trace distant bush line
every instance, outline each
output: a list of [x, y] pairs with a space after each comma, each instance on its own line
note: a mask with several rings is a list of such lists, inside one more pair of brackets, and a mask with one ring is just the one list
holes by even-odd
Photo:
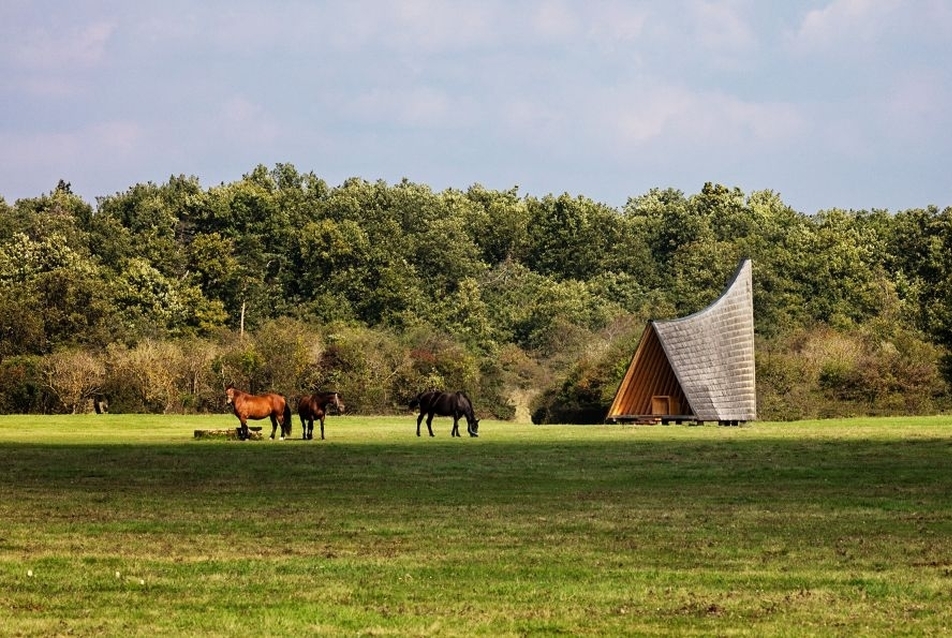
[[250, 391], [274, 390], [293, 396], [318, 387], [338, 390], [358, 414], [402, 412], [413, 395], [425, 388], [465, 389], [482, 417], [548, 422], [598, 422], [603, 417], [647, 320], [684, 316], [707, 306], [720, 294], [741, 258], [753, 259], [759, 413], [762, 419], [937, 413], [952, 407], [952, 209], [795, 212], [773, 191], [745, 192], [709, 182], [694, 196], [666, 188], [631, 197], [621, 210], [570, 194], [537, 197], [474, 186], [435, 192], [425, 185], [351, 179], [335, 187], [288, 164], [257, 167], [237, 182], [204, 188], [195, 177], [172, 176], [166, 184], [139, 184], [87, 204], [63, 180], [49, 193], [9, 204], [0, 197], [0, 413], [89, 411], [104, 397], [111, 412], [204, 412], [224, 410], [223, 387], [230, 382]]

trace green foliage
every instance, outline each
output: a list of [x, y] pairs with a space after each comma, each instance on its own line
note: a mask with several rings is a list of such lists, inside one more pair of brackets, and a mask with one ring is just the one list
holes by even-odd
[[603, 422], [608, 408], [621, 382], [643, 330], [643, 325], [621, 318], [589, 340], [589, 347], [570, 368], [558, 388], [551, 388], [537, 396], [530, 407], [533, 423], [575, 423], [590, 424]]
[[900, 292], [905, 293], [914, 311], [914, 317], [917, 327], [933, 337], [936, 342], [942, 344], [952, 343], [952, 208], [946, 208], [940, 212], [934, 206], [928, 209], [904, 211], [897, 214], [891, 232], [887, 237], [887, 267], [891, 275], [901, 286]]
[[69, 247], [63, 236], [54, 235], [34, 240], [21, 232], [0, 247], [0, 331], [8, 340], [3, 348], [9, 354], [42, 354], [59, 345], [108, 342], [114, 337], [115, 321], [114, 311], [108, 303], [109, 286], [105, 285], [103, 272], [97, 265]]
[[[110, 365], [105, 350], [130, 356], [143, 344], [201, 344], [188, 367], [211, 366], [210, 375], [258, 390], [275, 389], [289, 393], [328, 383], [348, 388], [357, 409], [391, 411], [426, 384], [467, 387], [500, 415], [524, 411], [532, 397], [553, 409], [603, 411], [632, 347], [611, 327], [688, 315], [715, 301], [741, 258], [753, 259], [760, 405], [764, 414], [777, 416], [852, 413], [904, 413], [939, 410], [948, 405], [952, 366], [952, 209], [929, 208], [897, 212], [828, 210], [811, 217], [795, 212], [772, 190], [744, 194], [739, 188], [707, 183], [693, 196], [674, 189], [654, 189], [630, 199], [620, 211], [581, 196], [520, 196], [517, 188], [497, 192], [478, 185], [439, 192], [404, 179], [395, 185], [352, 177], [336, 187], [285, 163], [255, 167], [239, 180], [205, 189], [195, 177], [173, 176], [165, 184], [141, 183], [87, 205], [63, 181], [48, 194], [9, 205], [0, 198], [0, 358], [50, 356], [61, 350], [82, 350]], [[175, 396], [148, 398], [118, 377], [113, 404], [137, 411], [216, 410], [220, 391], [175, 380]], [[51, 410], [58, 401], [47, 386], [17, 374], [0, 399], [4, 410]], [[833, 344], [831, 335], [855, 344], [857, 353], [805, 366], [798, 344]], [[414, 352], [436, 363], [424, 371]], [[465, 372], [449, 370], [449, 361], [462, 361]], [[533, 369], [531, 389], [520, 374]]]
[[43, 387], [42, 374], [43, 359], [38, 356], [18, 356], [14, 357], [0, 357], [0, 413], [4, 414], [19, 413], [45, 413], [50, 411], [52, 402]]
[[319, 366], [322, 349], [322, 339], [319, 333], [300, 321], [288, 318], [281, 318], [265, 322], [253, 335], [255, 353], [260, 354], [261, 362], [251, 383], [255, 387], [295, 397], [302, 388], [306, 388], [314, 367]]
[[[525, 256], [529, 246], [529, 235], [530, 215], [526, 200], [519, 197], [516, 189], [502, 192], [496, 191], [489, 191], [478, 185], [474, 185], [464, 194], [469, 205], [458, 203], [472, 240], [480, 250], [482, 261], [491, 268], [505, 262], [514, 260], [521, 261]], [[459, 196], [450, 190], [445, 196], [452, 201]]]
[[557, 280], [577, 280], [584, 281], [594, 276], [602, 269], [605, 262], [616, 248], [616, 240], [622, 227], [620, 219], [615, 211], [583, 197], [571, 198], [567, 193], [556, 198], [549, 195], [540, 200], [528, 199], [529, 215], [528, 251], [525, 260], [526, 265], [534, 271]]
[[406, 352], [389, 332], [369, 330], [365, 328], [343, 326], [327, 337], [325, 356], [326, 377], [333, 389], [341, 393], [349, 411], [364, 414], [385, 414], [394, 412], [403, 398], [395, 392], [394, 380], [398, 378], [409, 363]]
[[915, 332], [899, 329], [888, 334], [871, 332], [867, 330], [836, 331], [826, 327], [791, 335], [786, 341], [764, 344], [758, 349], [757, 374], [761, 418], [771, 419], [812, 418], [865, 414], [914, 414], [933, 413], [950, 408], [948, 385], [941, 373], [942, 349], [925, 341]]

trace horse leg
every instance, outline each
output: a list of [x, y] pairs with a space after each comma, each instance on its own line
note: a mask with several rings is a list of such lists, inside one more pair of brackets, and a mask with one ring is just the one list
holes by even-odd
[[240, 426], [238, 430], [238, 434], [239, 440], [247, 440], [250, 438], [246, 419], [242, 418], [239, 418]]
[[274, 440], [276, 431], [278, 427], [278, 423], [277, 418], [272, 414], [270, 418], [272, 425], [272, 431], [270, 437], [271, 440]]
[[321, 440], [325, 440], [324, 431], [325, 419], [325, 415], [322, 414], [320, 418], [320, 422]]
[[424, 417], [424, 412], [423, 414], [422, 410], [417, 419], [417, 429], [416, 434], [419, 438], [420, 434], [420, 429], [422, 421]]
[[432, 428], [432, 421], [435, 413], [431, 412], [428, 416], [426, 422], [430, 437], [433, 437], [434, 435]]
[[459, 417], [455, 415], [453, 417], [453, 427], [451, 431], [451, 437], [460, 437], [459, 430], [458, 421]]

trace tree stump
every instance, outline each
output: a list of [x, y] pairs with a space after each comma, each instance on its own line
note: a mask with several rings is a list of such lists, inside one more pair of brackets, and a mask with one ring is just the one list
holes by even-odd
[[[198, 439], [215, 438], [220, 438], [234, 440], [238, 440], [238, 428], [232, 428], [228, 429], [200, 429], [194, 430], [194, 438]], [[261, 440], [263, 437], [260, 426], [249, 426], [249, 440]]]

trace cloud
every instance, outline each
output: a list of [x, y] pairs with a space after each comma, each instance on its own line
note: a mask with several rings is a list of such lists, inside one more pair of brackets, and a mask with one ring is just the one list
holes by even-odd
[[788, 152], [816, 130], [808, 115], [794, 102], [746, 99], [718, 89], [700, 89], [684, 84], [654, 80], [645, 80], [616, 87], [589, 87], [571, 103], [524, 95], [509, 100], [500, 111], [507, 141], [514, 149], [551, 160], [557, 158], [571, 162], [598, 165], [641, 163], [651, 158], [658, 164], [691, 164], [700, 157], [745, 158]]
[[[535, 175], [537, 190], [572, 188], [600, 199], [595, 187], [617, 191], [634, 173], [649, 186], [671, 184], [674, 176], [688, 175], [699, 184], [720, 176], [739, 184], [755, 170], [762, 186], [788, 189], [789, 174], [800, 172], [840, 189], [851, 166], [869, 167], [869, 189], [883, 188], [872, 167], [898, 162], [908, 167], [908, 192], [935, 190], [928, 177], [946, 156], [952, 129], [949, 59], [952, 36], [952, 4], [945, 0], [812, 0], [801, 3], [765, 3], [754, 0], [680, 0], [664, 3], [623, 0], [534, 0], [334, 2], [236, 0], [199, 3], [167, 0], [160, 5], [99, 0], [64, 4], [55, 12], [28, 0], [10, 0], [0, 5], [0, 185], [8, 196], [48, 189], [61, 177], [98, 193], [171, 173], [192, 172], [203, 180], [232, 179], [258, 162], [291, 161], [306, 169], [368, 176], [412, 175], [425, 183], [435, 175], [462, 183], [505, 172], [503, 182], [527, 184], [521, 176]], [[826, 196], [806, 183], [803, 192], [818, 201]]]
[[843, 51], [850, 49], [845, 43], [871, 43], [890, 28], [894, 13], [903, 7], [901, 0], [836, 0], [825, 7], [809, 11], [790, 38], [790, 43], [793, 50], [801, 53], [817, 53], [833, 48]]
[[71, 25], [61, 28], [45, 26], [31, 29], [23, 33], [13, 44], [13, 54], [18, 64], [24, 68], [52, 71], [65, 71], [69, 69], [84, 69], [94, 67], [103, 61], [110, 38], [115, 31], [115, 24], [110, 21], [95, 21], [85, 25]]
[[[679, 87], [665, 87], [657, 86], [637, 100], [626, 100], [621, 108], [617, 108], [609, 120], [613, 125], [609, 130], [614, 129], [613, 133], [617, 133], [618, 142], [624, 146], [638, 146], [661, 137], [671, 132], [678, 132], [677, 122], [685, 121], [689, 113], [696, 112], [698, 100], [690, 91]], [[617, 136], [612, 134], [611, 139]]]
[[644, 33], [649, 17], [649, 11], [645, 8], [618, 1], [598, 5], [598, 10], [588, 13], [589, 23], [586, 36], [596, 42], [608, 41], [610, 43], [629, 43], [637, 41]]
[[125, 188], [136, 181], [136, 171], [148, 158], [150, 151], [155, 145], [148, 142], [146, 133], [136, 122], [116, 120], [96, 124], [68, 132], [14, 133], [0, 131], [0, 145], [4, 150], [0, 155], [0, 197], [34, 197], [51, 190], [59, 178], [72, 182], [75, 192], [90, 202], [110, 188], [103, 186], [108, 183], [114, 188]]
[[390, 19], [382, 25], [382, 33], [389, 35], [400, 47], [428, 51], [440, 51], [478, 46], [494, 39], [495, 16], [491, 5], [485, 6], [480, 3], [448, 3], [443, 0], [405, 0], [393, 4], [392, 14], [384, 11], [384, 16]]
[[425, 86], [387, 88], [379, 87], [356, 96], [347, 108], [357, 118], [366, 122], [385, 122], [401, 127], [424, 128], [464, 127], [470, 108], [463, 99], [453, 98], [444, 91], [437, 88]]
[[514, 96], [499, 107], [499, 118], [507, 138], [518, 141], [517, 145], [527, 145], [535, 148], [552, 149], [558, 145], [562, 133], [569, 129], [564, 112], [550, 104], [533, 100], [526, 96]]
[[949, 109], [952, 104], [952, 95], [940, 74], [936, 71], [914, 70], [900, 77], [882, 103], [879, 114], [882, 119], [882, 130], [884, 135], [911, 143], [935, 143], [941, 141], [946, 145], [949, 141], [949, 135], [945, 133], [940, 135], [940, 131], [948, 132], [952, 123]]
[[220, 142], [224, 142], [229, 145], [235, 144], [242, 145], [263, 145], [268, 146], [278, 141], [281, 136], [282, 128], [278, 122], [270, 115], [265, 107], [240, 95], [235, 95], [224, 101], [220, 106], [216, 123], [209, 127], [209, 130], [216, 131], [221, 138]]
[[735, 3], [703, 1], [694, 3], [691, 7], [694, 26], [698, 41], [702, 47], [710, 51], [735, 53], [749, 50], [757, 43], [753, 30], [747, 22], [740, 9]]
[[548, 2], [537, 6], [533, 13], [531, 23], [532, 32], [537, 36], [553, 40], [563, 40], [571, 38], [577, 33], [579, 22], [574, 12], [563, 2]]
[[697, 152], [714, 152], [741, 147], [755, 153], [766, 148], [789, 145], [808, 129], [807, 121], [793, 104], [780, 102], [748, 101], [720, 91], [699, 91], [677, 86], [656, 86], [640, 101], [632, 100], [626, 108], [616, 110], [607, 121], [611, 139], [617, 140], [617, 150], [629, 149], [629, 153], [640, 147], [664, 140], [664, 144], [683, 149], [692, 149]]
[[439, 0], [404, 0], [399, 2], [375, 3], [369, 11], [368, 4], [351, 2], [335, 4], [325, 8], [318, 17], [319, 23], [327, 26], [320, 36], [333, 50], [349, 52], [372, 50], [381, 50], [422, 55], [484, 47], [489, 43], [497, 42], [501, 32], [499, 28], [499, 6], [493, 3], [450, 3]]
[[81, 132], [80, 137], [87, 139], [81, 144], [88, 149], [100, 149], [119, 159], [130, 157], [143, 152], [143, 142], [145, 134], [140, 124], [132, 121], [118, 120], [98, 123]]

